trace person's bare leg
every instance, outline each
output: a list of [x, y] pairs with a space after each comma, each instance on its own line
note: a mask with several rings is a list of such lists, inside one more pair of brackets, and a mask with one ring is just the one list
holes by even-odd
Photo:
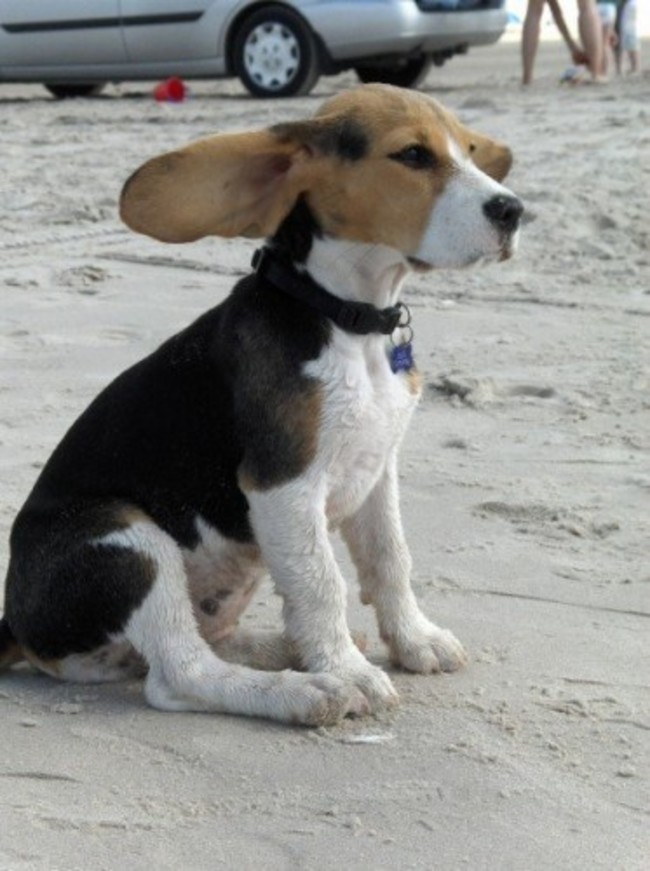
[[593, 80], [597, 81], [601, 76], [603, 49], [602, 30], [601, 23], [595, 0], [578, 0], [578, 28], [581, 42], [589, 59], [588, 64], [589, 70]]
[[545, 0], [529, 0], [522, 31], [522, 41], [521, 45], [522, 55], [522, 64], [523, 70], [522, 81], [525, 86], [531, 84], [532, 80], [534, 64], [539, 42], [541, 23]]
[[622, 75], [623, 53], [620, 36], [619, 35], [619, 40], [614, 50], [614, 57], [617, 75]]
[[640, 50], [636, 49], [631, 49], [628, 53], [630, 68], [630, 74], [638, 74], [641, 69], [640, 54]]
[[602, 39], [602, 51], [600, 73], [601, 77], [606, 77], [613, 65], [614, 57], [614, 51], [612, 46], [612, 42], [614, 33], [612, 26], [609, 24], [603, 24], [601, 29]]

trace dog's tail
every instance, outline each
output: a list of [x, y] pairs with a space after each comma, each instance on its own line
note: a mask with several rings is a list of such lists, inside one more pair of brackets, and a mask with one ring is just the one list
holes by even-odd
[[13, 634], [6, 619], [3, 616], [0, 620], [0, 671], [5, 669], [25, 659], [22, 647], [16, 639]]

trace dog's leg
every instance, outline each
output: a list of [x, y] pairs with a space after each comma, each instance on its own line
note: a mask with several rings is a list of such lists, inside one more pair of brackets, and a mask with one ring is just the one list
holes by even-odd
[[402, 528], [399, 506], [396, 456], [393, 454], [382, 477], [360, 510], [342, 524], [341, 530], [358, 572], [362, 602], [375, 606], [381, 637], [389, 647], [393, 661], [409, 670], [420, 673], [455, 670], [466, 662], [466, 655], [461, 645], [452, 633], [435, 625], [423, 615], [418, 605], [410, 583], [411, 559]]
[[124, 635], [145, 658], [149, 666], [145, 689], [148, 700], [155, 708], [180, 711], [211, 711], [265, 717], [288, 722], [316, 725], [333, 723], [348, 713], [364, 713], [369, 706], [361, 694], [330, 674], [307, 674], [290, 671], [270, 673], [230, 664], [220, 659], [199, 634], [187, 588], [187, 579], [181, 551], [172, 539], [151, 522], [137, 522], [127, 530], [112, 533], [103, 540], [106, 544], [131, 548], [155, 565], [155, 580], [144, 601], [132, 614], [124, 629]]
[[226, 662], [235, 663], [266, 671], [280, 671], [284, 669], [302, 670], [302, 664], [295, 646], [281, 632], [258, 630], [253, 631], [237, 629], [234, 633], [211, 644], [217, 655]]
[[[282, 633], [260, 630], [251, 631], [237, 629], [233, 634], [210, 644], [218, 656], [228, 662], [232, 662], [267, 671], [279, 671], [285, 669], [304, 670], [304, 666], [295, 645]], [[351, 630], [351, 637], [357, 648], [363, 652], [367, 646], [367, 639], [364, 633]]]
[[314, 494], [314, 489], [304, 482], [292, 483], [267, 490], [253, 490], [248, 493], [252, 523], [261, 549], [276, 586], [285, 601], [283, 611], [287, 636], [294, 645], [305, 668], [312, 672], [326, 672], [356, 686], [366, 697], [373, 711], [396, 704], [398, 699], [387, 674], [369, 662], [355, 644], [346, 622], [346, 589], [344, 580], [337, 566], [329, 538], [325, 513], [325, 498]]

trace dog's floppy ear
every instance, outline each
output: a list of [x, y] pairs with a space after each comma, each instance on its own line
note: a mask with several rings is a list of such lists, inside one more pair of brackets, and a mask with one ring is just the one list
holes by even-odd
[[310, 158], [307, 150], [297, 140], [265, 130], [256, 132], [213, 136], [148, 161], [127, 180], [121, 193], [120, 216], [131, 229], [166, 242], [191, 242], [209, 235], [260, 237], [272, 234], [291, 209], [307, 184], [303, 168]]
[[511, 169], [513, 160], [511, 150], [503, 143], [467, 127], [456, 118], [448, 115], [451, 121], [451, 125], [456, 137], [463, 148], [477, 167], [487, 175], [499, 182], [505, 178]]
[[481, 170], [496, 181], [501, 182], [508, 174], [512, 166], [513, 159], [511, 150], [505, 144], [487, 137], [472, 133], [472, 137], [469, 148], [471, 159]]
[[478, 168], [496, 181], [501, 182], [507, 175], [511, 168], [513, 160], [511, 151], [505, 144], [467, 128], [463, 128], [464, 137], [469, 155]]

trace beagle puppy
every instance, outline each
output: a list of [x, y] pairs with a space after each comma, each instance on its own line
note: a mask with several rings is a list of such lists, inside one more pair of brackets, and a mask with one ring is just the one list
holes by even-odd
[[[332, 724], [344, 716], [373, 713], [398, 702], [391, 680], [356, 647], [346, 622], [346, 587], [331, 546], [330, 533], [339, 529], [355, 563], [363, 603], [374, 606], [380, 634], [395, 665], [421, 674], [456, 670], [467, 660], [454, 634], [433, 624], [420, 610], [410, 583], [411, 560], [400, 520], [396, 455], [421, 390], [408, 339], [408, 312], [398, 299], [408, 272], [505, 260], [515, 248], [523, 205], [500, 183], [512, 165], [507, 147], [467, 128], [429, 96], [388, 86], [366, 85], [328, 100], [313, 118], [254, 132], [213, 136], [148, 161], [129, 178], [121, 194], [121, 217], [131, 229], [169, 243], [185, 243], [208, 236], [266, 238], [254, 272], [238, 282], [228, 298], [112, 382], [71, 427], [43, 470], [12, 528], [5, 612], [0, 625], [0, 658], [5, 666], [25, 658], [50, 675], [70, 681], [106, 681], [144, 673], [146, 698], [163, 710], [224, 712], [310, 725]], [[284, 632], [277, 634], [242, 633], [236, 623], [268, 572], [283, 600]]]

